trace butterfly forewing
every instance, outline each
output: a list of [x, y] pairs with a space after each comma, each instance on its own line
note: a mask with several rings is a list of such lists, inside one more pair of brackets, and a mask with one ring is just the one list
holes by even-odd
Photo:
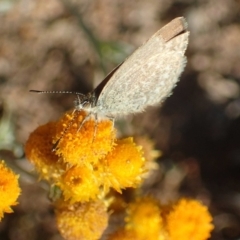
[[96, 107], [97, 112], [101, 112], [106, 115], [111, 116], [122, 115], [141, 111], [150, 105], [155, 105], [163, 101], [168, 96], [178, 80], [179, 76], [183, 70], [186, 63], [186, 59], [184, 55], [187, 45], [189, 32], [186, 31], [187, 25], [184, 18], [177, 18], [157, 32], [144, 44], [133, 53], [114, 73], [102, 89], [98, 96]]

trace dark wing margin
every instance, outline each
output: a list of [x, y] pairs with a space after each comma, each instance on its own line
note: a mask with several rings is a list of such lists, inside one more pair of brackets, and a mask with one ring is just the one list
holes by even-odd
[[93, 93], [95, 96], [95, 102], [96, 100], [95, 105], [97, 101], [99, 96], [101, 93], [104, 87], [111, 78], [113, 75], [120, 67], [124, 62], [123, 62], [120, 64], [111, 71], [102, 81], [93, 91]]
[[164, 41], [167, 42], [172, 39], [176, 37], [176, 36], [181, 34], [187, 31], [187, 29], [188, 25], [186, 21], [183, 17], [179, 17], [177, 18], [176, 18], [166, 25], [159, 30], [156, 34], [161, 36]]

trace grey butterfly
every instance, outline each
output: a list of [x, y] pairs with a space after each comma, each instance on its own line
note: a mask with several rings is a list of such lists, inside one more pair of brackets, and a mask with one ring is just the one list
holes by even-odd
[[[186, 64], [186, 58], [184, 55], [187, 47], [189, 35], [189, 31], [187, 31], [187, 21], [182, 17], [176, 18], [159, 30], [147, 41], [140, 47], [128, 58], [111, 72], [107, 76], [94, 90], [86, 95], [76, 92], [77, 96], [76, 105], [76, 110], [87, 110], [89, 114], [102, 115], [112, 118], [142, 111], [148, 106], [153, 106], [159, 104], [169, 95], [176, 84]], [[46, 91], [30, 90], [31, 92], [44, 93], [74, 93], [72, 92], [62, 92]]]

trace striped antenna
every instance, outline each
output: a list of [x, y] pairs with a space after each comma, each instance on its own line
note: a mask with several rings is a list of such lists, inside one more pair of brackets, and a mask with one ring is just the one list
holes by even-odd
[[29, 90], [29, 92], [32, 92], [42, 94], [46, 93], [49, 94], [47, 93], [54, 94], [74, 94], [78, 95], [85, 96], [84, 94], [78, 92], [66, 91], [48, 91], [34, 90]]

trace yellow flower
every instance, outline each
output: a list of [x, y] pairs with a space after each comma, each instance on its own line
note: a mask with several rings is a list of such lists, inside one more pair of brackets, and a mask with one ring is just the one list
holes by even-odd
[[101, 201], [70, 205], [66, 202], [60, 201], [57, 204], [55, 209], [58, 229], [63, 237], [68, 240], [79, 240], [83, 239], [96, 240], [100, 239], [101, 236], [107, 226], [108, 222], [108, 216], [105, 205]]
[[134, 140], [136, 144], [142, 146], [143, 151], [144, 153], [143, 157], [144, 157], [146, 161], [145, 164], [145, 169], [148, 170], [144, 173], [143, 178], [146, 179], [147, 179], [152, 175], [153, 171], [158, 169], [159, 168], [159, 164], [156, 161], [156, 159], [160, 157], [162, 155], [161, 151], [155, 149], [154, 146], [154, 142], [148, 138], [143, 136], [134, 136]]
[[85, 166], [79, 167], [81, 166], [74, 166], [69, 169], [65, 172], [61, 178], [60, 182], [58, 184], [62, 191], [65, 198], [65, 200], [69, 200], [72, 203], [82, 201], [88, 201], [91, 199], [95, 199], [99, 193], [100, 191], [99, 185], [102, 183], [97, 179], [96, 175], [93, 170]]
[[3, 216], [4, 212], [8, 213], [12, 213], [11, 205], [16, 205], [17, 203], [16, 201], [21, 191], [18, 184], [18, 178], [19, 176], [13, 173], [10, 169], [6, 167], [4, 161], [0, 160], [0, 208], [0, 221]]
[[132, 138], [125, 138], [127, 139], [117, 140], [115, 148], [105, 157], [103, 165], [104, 165], [105, 181], [104, 179], [105, 185], [103, 186], [107, 189], [109, 186], [120, 192], [122, 188], [132, 187], [136, 187], [141, 181], [141, 177], [143, 170], [145, 160], [142, 155], [141, 147], [136, 146]]
[[193, 240], [191, 239], [198, 240], [205, 240], [210, 237], [210, 233], [213, 228], [212, 222], [212, 218], [206, 206], [203, 205], [199, 202], [195, 200], [180, 199], [176, 204], [172, 206], [172, 210], [170, 212], [166, 217], [166, 228], [169, 234], [170, 239], [174, 240], [176, 239]]
[[36, 170], [40, 173], [41, 177], [48, 180], [53, 179], [59, 178], [59, 174], [65, 169], [64, 165], [59, 161], [58, 162], [59, 157], [55, 153], [53, 150], [53, 144], [52, 139], [55, 133], [55, 127], [56, 123], [52, 122], [51, 122], [39, 127], [33, 132], [30, 134], [29, 138], [26, 143], [25, 148], [26, 157], [35, 165]]
[[116, 135], [112, 121], [108, 119], [95, 121], [97, 120], [83, 111], [74, 111], [65, 115], [58, 121], [49, 123], [39, 127], [30, 135], [25, 148], [27, 158], [35, 165], [37, 170], [43, 178], [50, 180], [54, 183], [59, 186], [63, 193], [65, 199], [72, 203], [80, 201], [87, 201], [92, 200], [103, 194], [106, 194], [110, 188], [115, 188], [118, 192], [127, 187], [136, 187], [142, 180], [143, 169], [145, 161], [143, 157], [141, 147], [137, 146], [131, 138], [120, 140], [116, 140]]
[[163, 228], [163, 225], [161, 216], [159, 206], [157, 201], [150, 197], [143, 197], [145, 198], [140, 198], [135, 201], [134, 203], [130, 204], [127, 211], [128, 215], [126, 219], [126, 224], [127, 229], [135, 230], [137, 234], [138, 239], [147, 240], [156, 239], [154, 240], [160, 239], [160, 234]]
[[[56, 134], [53, 140], [55, 142], [59, 141], [57, 146], [56, 153], [58, 156], [62, 157], [64, 162], [70, 163], [72, 165], [94, 164], [98, 163], [99, 159], [104, 157], [113, 147], [115, 136], [115, 132], [113, 128], [113, 124], [111, 120], [107, 119], [96, 122], [95, 119], [86, 116], [87, 113], [84, 111], [75, 111], [70, 113], [66, 113], [58, 122], [56, 126]], [[84, 119], [84, 123], [82, 123]]]

